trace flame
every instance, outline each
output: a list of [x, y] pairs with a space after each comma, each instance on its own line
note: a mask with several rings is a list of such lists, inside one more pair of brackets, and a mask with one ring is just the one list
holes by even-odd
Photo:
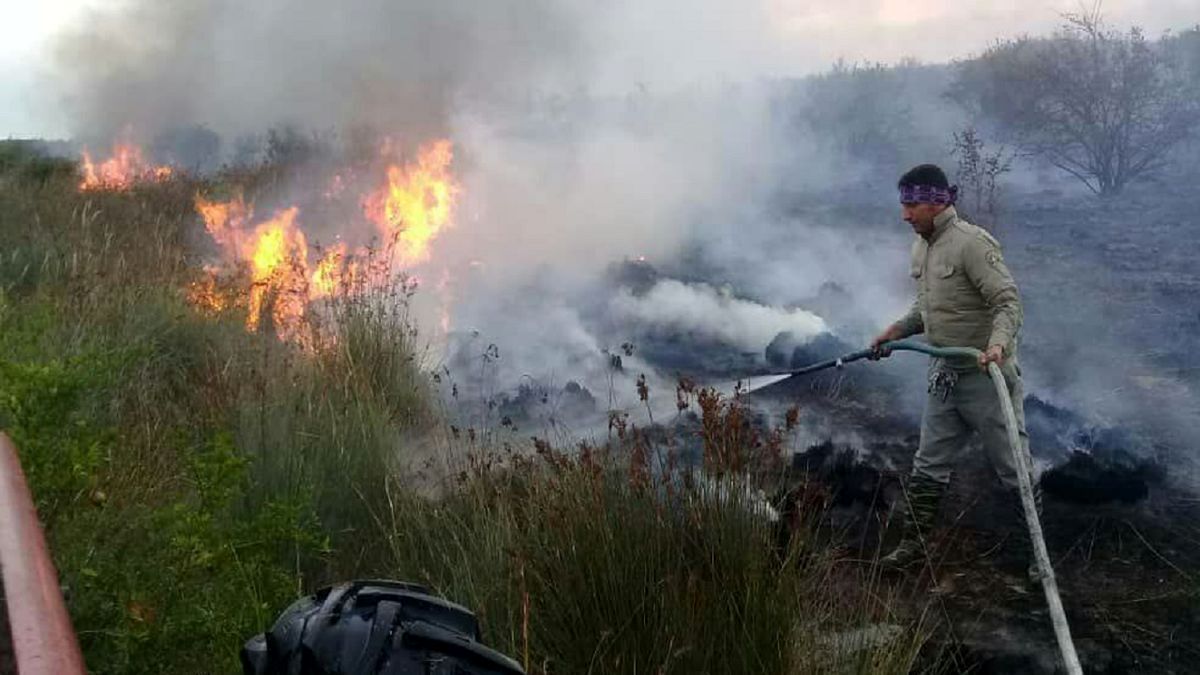
[[415, 165], [390, 165], [387, 170], [387, 184], [366, 198], [365, 207], [366, 216], [379, 227], [386, 240], [396, 242], [396, 257], [402, 265], [411, 265], [427, 261], [431, 256], [430, 246], [441, 230], [451, 225], [454, 206], [461, 189], [451, 174], [449, 168], [453, 158], [451, 142], [443, 139], [421, 146]]
[[346, 255], [346, 245], [340, 242], [335, 246], [330, 248], [319, 261], [311, 277], [312, 293], [313, 297], [326, 297], [333, 296], [343, 282], [343, 265]]
[[308, 248], [305, 235], [295, 226], [298, 208], [293, 206], [276, 213], [273, 218], [257, 226], [255, 233], [248, 244], [252, 278], [247, 329], [251, 331], [258, 330], [268, 299], [274, 300], [271, 307], [276, 330], [282, 337], [295, 330], [304, 313], [307, 297], [307, 258]]
[[[238, 270], [242, 291], [234, 301], [228, 296], [229, 280], [238, 280], [215, 268], [209, 270], [209, 280], [192, 285], [188, 296], [198, 309], [212, 314], [233, 306], [247, 308], [246, 329], [258, 332], [268, 317], [276, 334], [286, 340], [310, 335], [301, 331], [313, 301], [360, 292], [374, 284], [396, 280], [394, 262], [410, 265], [426, 261], [431, 257], [431, 244], [439, 232], [450, 225], [459, 188], [448, 170], [452, 157], [450, 141], [438, 141], [421, 147], [414, 165], [390, 165], [386, 172], [387, 183], [361, 198], [368, 224], [358, 220], [362, 226], [379, 228], [391, 243], [383, 257], [365, 246], [354, 248], [341, 240], [321, 251], [311, 248], [299, 221], [300, 209], [294, 205], [277, 211], [267, 220], [256, 219], [253, 208], [239, 191], [229, 201], [215, 201], [197, 194], [194, 205], [211, 237], [221, 250], [228, 266]], [[343, 174], [334, 175], [328, 192], [318, 194], [329, 199], [350, 188]], [[442, 309], [443, 330], [449, 329], [449, 311]], [[443, 276], [443, 290], [449, 289], [448, 271]]]
[[[295, 333], [305, 310], [309, 292], [307, 238], [297, 225], [298, 207], [293, 206], [276, 212], [271, 219], [252, 225], [253, 212], [240, 194], [228, 202], [214, 202], [197, 195], [195, 205], [213, 239], [234, 262], [248, 265], [250, 278], [249, 303], [246, 326], [249, 331], [257, 331], [268, 308], [277, 333], [283, 336]], [[202, 286], [193, 293], [194, 302], [202, 308], [214, 306], [207, 299]]]
[[78, 188], [83, 191], [94, 190], [107, 190], [120, 191], [127, 190], [139, 182], [160, 182], [172, 176], [174, 170], [168, 166], [153, 166], [146, 162], [139, 147], [128, 142], [116, 142], [113, 148], [111, 158], [96, 164], [87, 148], [83, 150], [80, 165], [82, 179]]
[[236, 248], [239, 231], [244, 228], [252, 216], [252, 212], [247, 206], [241, 193], [238, 193], [233, 200], [226, 202], [209, 201], [198, 195], [195, 200], [195, 206], [204, 221], [207, 230], [217, 244], [223, 248], [230, 249]]
[[220, 313], [230, 306], [229, 297], [218, 284], [219, 270], [210, 266], [205, 266], [205, 277], [188, 285], [187, 296], [189, 301], [206, 314], [215, 315]]

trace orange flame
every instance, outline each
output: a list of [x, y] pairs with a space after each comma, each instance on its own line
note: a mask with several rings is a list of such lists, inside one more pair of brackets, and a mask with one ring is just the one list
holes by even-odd
[[201, 279], [190, 284], [187, 291], [187, 297], [192, 304], [208, 314], [218, 314], [225, 310], [230, 304], [228, 296], [224, 293], [218, 282], [219, 270], [206, 265], [205, 270], [205, 276]]
[[[295, 205], [279, 211], [270, 219], [259, 222], [240, 192], [227, 202], [211, 201], [197, 194], [194, 204], [214, 242], [222, 249], [226, 259], [249, 276], [250, 288], [239, 293], [243, 303], [222, 298], [217, 269], [210, 270], [207, 283], [196, 283], [189, 291], [189, 299], [201, 310], [213, 313], [235, 306], [247, 308], [246, 329], [258, 331], [268, 316], [278, 337], [286, 339], [303, 336], [301, 328], [311, 302], [345, 293], [354, 294], [373, 284], [395, 279], [393, 263], [414, 264], [430, 259], [430, 245], [442, 229], [450, 225], [455, 200], [460, 190], [448, 171], [452, 157], [450, 141], [438, 141], [420, 148], [416, 164], [387, 167], [387, 184], [362, 198], [366, 216], [388, 236], [392, 257], [378, 256], [366, 247], [352, 248], [340, 241], [322, 251], [312, 251], [298, 221], [299, 209]], [[331, 192], [322, 194], [327, 200], [348, 186], [340, 173], [333, 180]]]
[[396, 241], [396, 257], [402, 265], [411, 265], [427, 261], [431, 256], [430, 245], [442, 229], [451, 225], [454, 206], [461, 189], [449, 171], [453, 156], [451, 143], [447, 140], [439, 140], [420, 147], [416, 164], [403, 166], [392, 165], [387, 168], [387, 184], [366, 198], [365, 205], [366, 216], [377, 225], [386, 239]]
[[225, 203], [209, 201], [198, 195], [195, 200], [195, 207], [204, 220], [206, 228], [217, 244], [225, 249], [236, 249], [238, 242], [239, 232], [246, 227], [252, 215], [244, 200], [243, 196], [239, 193], [233, 200]]
[[312, 294], [314, 298], [333, 296], [342, 284], [343, 278], [342, 268], [346, 255], [346, 246], [343, 242], [328, 249], [317, 265], [311, 277]]
[[79, 190], [107, 190], [120, 191], [130, 189], [136, 182], [157, 182], [165, 180], [173, 174], [173, 169], [168, 166], [152, 166], [144, 160], [141, 149], [135, 145], [118, 141], [113, 147], [112, 156], [103, 162], [96, 163], [87, 149], [83, 149], [80, 167], [82, 179], [79, 185]]
[[257, 330], [268, 298], [273, 294], [272, 316], [277, 331], [281, 336], [293, 332], [304, 313], [307, 299], [307, 242], [304, 234], [295, 225], [298, 207], [291, 207], [277, 213], [273, 218], [259, 225], [250, 243], [249, 254], [253, 284], [251, 290], [247, 328], [252, 331]]
[[[299, 210], [294, 206], [277, 212], [272, 218], [252, 226], [253, 213], [240, 194], [230, 202], [214, 202], [197, 195], [195, 205], [213, 239], [234, 261], [248, 266], [250, 275], [249, 308], [246, 324], [247, 330], [254, 331], [259, 327], [268, 304], [276, 331], [282, 336], [293, 333], [304, 313], [309, 292], [307, 239], [296, 223]], [[206, 298], [202, 286], [193, 296], [201, 307], [211, 307], [215, 304]]]

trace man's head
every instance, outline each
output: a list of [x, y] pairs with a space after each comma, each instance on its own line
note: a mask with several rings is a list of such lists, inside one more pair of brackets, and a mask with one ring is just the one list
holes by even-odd
[[957, 195], [957, 186], [950, 186], [946, 175], [938, 166], [931, 164], [922, 164], [911, 169], [902, 176], [898, 183], [903, 219], [910, 224], [918, 235], [928, 238], [934, 232], [934, 218], [954, 202]]

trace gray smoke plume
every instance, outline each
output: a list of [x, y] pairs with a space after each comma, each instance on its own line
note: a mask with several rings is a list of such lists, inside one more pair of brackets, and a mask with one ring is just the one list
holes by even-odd
[[[603, 352], [622, 343], [620, 322], [635, 324], [639, 333], [668, 323], [736, 350], [761, 353], [778, 329], [809, 336], [825, 328], [820, 318], [799, 310], [777, 310], [751, 301], [762, 296], [773, 305], [794, 307], [827, 279], [829, 264], [789, 266], [773, 255], [770, 280], [753, 276], [737, 280], [739, 300], [723, 299], [708, 286], [666, 280], [648, 295], [631, 296], [603, 280], [611, 263], [637, 257], [670, 264], [689, 243], [706, 240], [710, 261], [735, 266], [770, 238], [761, 231], [781, 226], [761, 219], [765, 203], [781, 186], [818, 186], [825, 178], [796, 161], [815, 149], [772, 104], [776, 89], [761, 77], [778, 54], [768, 9], [725, 2], [507, 2], [354, 0], [336, 5], [311, 0], [240, 3], [218, 0], [165, 3], [136, 1], [96, 13], [57, 41], [58, 83], [79, 135], [101, 139], [131, 127], [136, 139], [188, 124], [203, 124], [228, 138], [285, 123], [314, 129], [368, 126], [411, 146], [436, 135], [454, 140], [463, 194], [456, 225], [435, 242], [434, 262], [416, 272], [426, 283], [421, 305], [425, 326], [447, 311], [455, 333], [478, 332], [481, 343], [501, 346], [506, 376], [606, 377]], [[903, 305], [902, 293], [877, 292], [888, 312]], [[814, 259], [830, 260], [832, 240], [806, 249]], [[626, 369], [650, 368], [627, 356]], [[612, 303], [589, 301], [598, 294], [614, 298]]]
[[[1040, 28], [1010, 3], [992, 3], [987, 20], [971, 23], [964, 9], [925, 7], [929, 15], [914, 16], [895, 3], [862, 2], [810, 10], [789, 3], [688, 0], [589, 2], [585, 0], [379, 0], [129, 1], [92, 13], [56, 41], [55, 90], [79, 137], [107, 140], [128, 128], [143, 142], [166, 130], [201, 124], [229, 139], [285, 124], [313, 130], [373, 129], [410, 148], [433, 137], [450, 137], [463, 190], [455, 225], [434, 242], [432, 261], [413, 272], [423, 281], [418, 311], [426, 335], [445, 318], [446, 365], [474, 372], [487, 364], [483, 395], [532, 382], [557, 387], [575, 379], [613, 408], [639, 409], [633, 379], [645, 372], [653, 392], [672, 391], [671, 373], [658, 373], [636, 339], [685, 335], [714, 352], [761, 353], [776, 328], [804, 338], [827, 328], [848, 344], [861, 344], [905, 309], [914, 291], [905, 260], [911, 233], [891, 212], [890, 177], [919, 162], [955, 163], [946, 153], [950, 133], [968, 120], [942, 97], [951, 73], [944, 68], [907, 65], [876, 80], [839, 76], [813, 82], [772, 78], [823, 69], [803, 55], [877, 57], [887, 41], [911, 38], [911, 53], [928, 58], [952, 58], [1002, 35]], [[1098, 365], [1072, 358], [1069, 368], [1028, 368], [1030, 390], [1098, 411], [1097, 395], [1120, 388]], [[613, 265], [645, 258], [660, 276], [642, 287], [612, 280]], [[1145, 14], [1151, 28], [1188, 13], [1185, 0], [1175, 0]], [[823, 212], [825, 194], [843, 184], [870, 190], [828, 200], [853, 208]], [[921, 400], [920, 363], [894, 360], [889, 369], [910, 368], [912, 402]], [[1094, 336], [1094, 319], [1082, 317], [1058, 332]], [[945, 18], [958, 21], [943, 41], [926, 39]], [[1017, 175], [1009, 183], [1046, 190], [1046, 178]], [[1031, 327], [1049, 346], [1047, 322], [1031, 311]], [[1062, 337], [1055, 348], [1071, 350], [1081, 338]], [[1114, 416], [1130, 406], [1122, 398], [1111, 404]], [[1170, 400], [1195, 402], [1192, 389]], [[1043, 307], [1041, 317], [1066, 315]]]
[[136, 1], [93, 11], [56, 41], [57, 73], [65, 107], [72, 113], [77, 134], [93, 136], [113, 135], [130, 124], [141, 135], [188, 122], [205, 124], [223, 134], [253, 133], [283, 122], [314, 128], [339, 128], [365, 124], [394, 133], [443, 134], [457, 96], [531, 95], [550, 80], [570, 82], [583, 61], [583, 43], [571, 5], [548, 1], [476, 3], [465, 0], [410, 2], [362, 0], [340, 3], [286, 0], [245, 3], [228, 0], [186, 0], [168, 3]]

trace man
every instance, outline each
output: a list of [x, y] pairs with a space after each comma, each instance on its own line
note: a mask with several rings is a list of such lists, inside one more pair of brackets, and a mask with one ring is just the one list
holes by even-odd
[[[923, 559], [923, 537], [930, 533], [942, 497], [947, 489], [954, 462], [973, 430], [978, 433], [991, 463], [1003, 485], [1009, 489], [1014, 509], [1020, 514], [1017, 467], [1007, 437], [1004, 417], [986, 366], [994, 361], [1004, 373], [1023, 444], [1028, 451], [1023, 408], [1023, 388], [1017, 356], [1017, 335], [1024, 317], [1017, 287], [1002, 258], [1000, 244], [989, 233], [961, 218], [954, 207], [958, 187], [951, 187], [942, 169], [928, 163], [909, 170], [898, 182], [903, 218], [918, 236], [912, 248], [910, 273], [918, 285], [917, 298], [909, 312], [872, 341], [876, 359], [887, 355], [881, 344], [924, 332], [930, 344], [941, 347], [973, 347], [983, 352], [978, 361], [931, 359], [928, 394], [922, 422], [920, 441], [907, 490], [904, 533], [900, 544], [882, 560], [888, 566], [903, 568]], [[1025, 555], [1029, 555], [1028, 536], [1019, 536]], [[1030, 578], [1036, 582], [1036, 566], [1030, 565]]]

